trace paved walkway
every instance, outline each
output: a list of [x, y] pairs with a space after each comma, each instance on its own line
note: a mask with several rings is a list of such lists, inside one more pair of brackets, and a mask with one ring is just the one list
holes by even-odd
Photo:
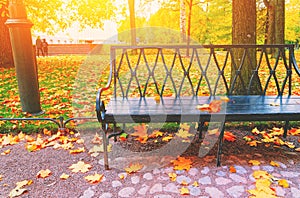
[[[249, 164], [239, 165], [230, 165], [236, 169], [236, 173], [232, 173], [229, 166], [216, 167], [216, 166], [193, 167], [188, 171], [174, 171], [173, 167], [157, 168], [151, 171], [145, 172], [139, 172], [131, 174], [113, 169], [104, 173], [111, 176], [105, 177], [101, 184], [87, 188], [80, 198], [88, 198], [97, 197], [101, 198], [120, 197], [146, 197], [163, 198], [186, 197], [198, 197], [207, 198], [211, 197], [215, 198], [228, 197], [238, 198], [251, 196], [248, 190], [255, 189], [255, 184], [256, 180], [253, 176], [253, 172], [260, 170], [265, 171], [272, 175], [276, 179], [272, 182], [271, 187], [276, 193], [277, 197], [300, 198], [300, 170], [295, 169], [296, 165], [292, 159], [284, 162], [277, 161], [278, 166], [271, 166], [269, 162], [261, 161], [261, 164], [254, 166]], [[288, 188], [281, 187], [278, 183], [278, 179], [285, 179], [289, 184]], [[169, 173], [175, 173], [176, 177], [173, 182], [169, 177]], [[186, 188], [189, 192], [185, 195], [181, 195], [180, 190]], [[230, 163], [229, 159], [226, 163]], [[266, 198], [271, 196], [263, 196]]]

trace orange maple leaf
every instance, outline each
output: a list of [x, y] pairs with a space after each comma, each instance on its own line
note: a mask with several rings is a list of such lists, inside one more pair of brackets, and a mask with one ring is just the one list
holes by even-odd
[[225, 130], [223, 140], [228, 140], [226, 141], [234, 142], [236, 140], [236, 136], [230, 132], [226, 131]]
[[192, 163], [191, 159], [183, 157], [178, 156], [176, 160], [172, 160], [171, 163], [173, 163], [174, 167], [174, 170], [184, 170], [188, 171], [191, 167]]
[[138, 125], [133, 127], [135, 130], [135, 132], [131, 134], [131, 136], [142, 137], [148, 136], [147, 131], [147, 126], [144, 124], [140, 124], [142, 125]]
[[45, 178], [51, 175], [52, 172], [48, 169], [44, 170], [40, 170], [37, 174], [37, 178]]

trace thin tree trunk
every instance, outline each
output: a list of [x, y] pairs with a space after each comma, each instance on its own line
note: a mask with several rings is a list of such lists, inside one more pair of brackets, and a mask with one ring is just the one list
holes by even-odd
[[184, 43], [186, 42], [186, 13], [185, 0], [180, 0], [180, 28], [181, 38], [181, 42]]

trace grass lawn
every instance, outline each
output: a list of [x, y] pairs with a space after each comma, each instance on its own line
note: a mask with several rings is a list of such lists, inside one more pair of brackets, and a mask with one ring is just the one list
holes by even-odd
[[[65, 119], [75, 117], [95, 117], [95, 98], [97, 89], [101, 86], [105, 85], [107, 81], [109, 69], [109, 57], [106, 55], [92, 56], [85, 56], [74, 55], [70, 56], [59, 56], [41, 57], [37, 59], [39, 80], [39, 85], [42, 109], [46, 112], [38, 117], [57, 118], [60, 116], [64, 117]], [[15, 69], [6, 69], [0, 68], [1, 77], [0, 88], [0, 117], [8, 118], [29, 117], [33, 116], [22, 112], [18, 92], [18, 88], [16, 78]], [[17, 132], [21, 130], [24, 132], [31, 132], [39, 130], [41, 128], [47, 128], [56, 127], [55, 124], [44, 121], [21, 121], [23, 122], [12, 121], [8, 122], [4, 121], [0, 121], [1, 128], [0, 132]], [[296, 77], [293, 83], [293, 94], [300, 95], [300, 78]], [[295, 52], [298, 65], [300, 65], [300, 50]]]

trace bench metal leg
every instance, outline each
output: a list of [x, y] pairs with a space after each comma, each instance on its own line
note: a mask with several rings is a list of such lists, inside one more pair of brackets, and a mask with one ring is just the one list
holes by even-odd
[[289, 121], [285, 121], [284, 132], [283, 137], [286, 138], [287, 136], [288, 129], [289, 125]]
[[109, 170], [108, 154], [108, 148], [107, 150], [108, 142], [109, 138], [108, 140], [106, 133], [107, 134], [108, 127], [107, 124], [103, 124], [102, 127], [102, 131], [101, 129], [102, 135], [103, 146], [104, 154], [104, 164], [105, 170]]
[[201, 121], [198, 123], [198, 127], [197, 130], [199, 133], [199, 139], [203, 139], [203, 131], [204, 123], [206, 122]]
[[222, 150], [223, 140], [225, 128], [225, 123], [224, 121], [221, 125], [221, 129], [219, 137], [218, 149], [217, 156], [217, 166], [220, 167], [221, 165], [221, 158]]

